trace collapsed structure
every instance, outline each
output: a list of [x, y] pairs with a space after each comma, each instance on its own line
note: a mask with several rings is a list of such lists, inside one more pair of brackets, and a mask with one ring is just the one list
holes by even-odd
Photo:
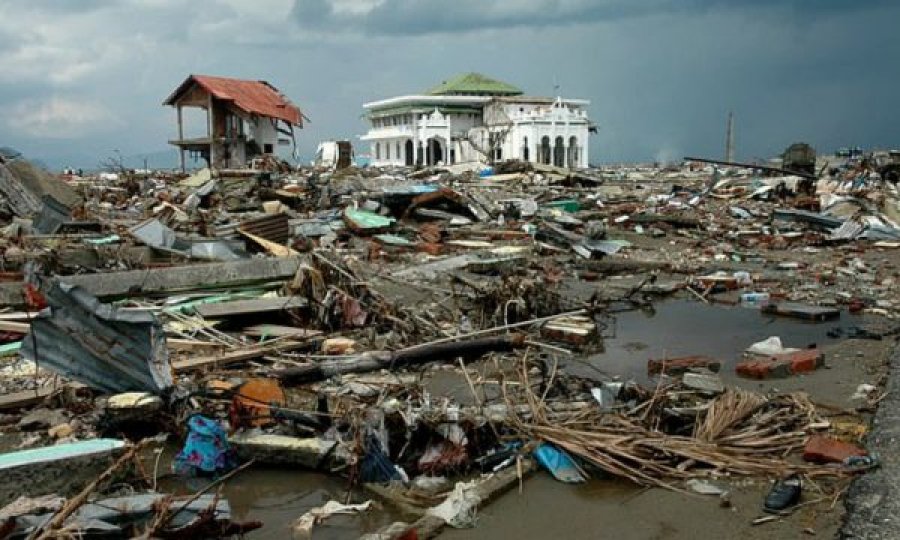
[[443, 82], [423, 94], [399, 96], [363, 104], [371, 129], [361, 138], [370, 144], [372, 164], [378, 166], [402, 166], [446, 164], [473, 162], [493, 163], [514, 160], [571, 168], [585, 168], [589, 162], [589, 133], [594, 130], [586, 109], [590, 102], [586, 100], [524, 96], [520, 89], [477, 73], [467, 73]]
[[[185, 152], [192, 153], [206, 161], [209, 166], [215, 168], [240, 168], [245, 166], [256, 156], [272, 156], [279, 145], [295, 145], [294, 128], [302, 128], [304, 116], [300, 109], [268, 82], [199, 75], [189, 75], [162, 104], [176, 108], [177, 114], [178, 138], [169, 142], [179, 149], [181, 171], [185, 171]], [[207, 115], [206, 134], [198, 137], [185, 137], [183, 109], [190, 107], [205, 109]]]
[[[291, 528], [295, 538], [308, 538], [333, 513], [379, 512], [359, 522], [360, 540], [432, 538], [444, 527], [474, 527], [476, 511], [541, 467], [560, 483], [605, 482], [611, 476], [677, 493], [670, 515], [689, 515], [700, 503], [683, 492], [717, 496], [730, 532], [765, 524], [787, 538], [816, 518], [817, 531], [836, 533], [842, 513], [834, 505], [854, 479], [893, 462], [890, 437], [866, 437], [900, 316], [900, 191], [873, 159], [830, 159], [808, 172], [687, 158], [680, 164], [575, 169], [505, 158], [502, 149], [474, 162], [417, 167], [297, 167], [268, 158], [253, 169], [218, 167], [189, 175], [160, 171], [121, 171], [121, 175], [55, 178], [12, 151], [0, 150], [0, 190], [9, 200], [1, 210], [0, 359], [0, 538], [52, 538], [103, 531], [113, 537], [220, 538], [264, 527], [267, 536]], [[291, 496], [278, 503], [289, 516], [258, 512], [271, 486], [258, 465], [276, 466], [279, 490], [311, 481], [338, 485], [321, 507]], [[577, 519], [568, 503], [583, 496], [560, 489], [558, 515], [535, 528]], [[217, 477], [190, 498], [166, 495], [191, 485], [192, 475]], [[219, 106], [246, 111], [256, 106], [217, 87]], [[630, 314], [649, 337], [623, 344]], [[615, 514], [640, 497], [617, 485]], [[230, 510], [234, 491], [248, 493], [250, 513]], [[614, 522], [592, 505], [590, 529]], [[690, 307], [673, 321], [658, 322], [673, 304]], [[423, 161], [440, 161], [441, 141], [432, 141]], [[342, 140], [329, 149], [333, 162], [350, 152]], [[163, 462], [165, 437], [182, 449]], [[719, 322], [736, 316], [741, 328], [732, 335]], [[708, 346], [718, 332], [729, 337], [724, 350]], [[252, 488], [210, 491], [227, 480]], [[208, 147], [213, 163], [222, 147], [212, 137]], [[233, 516], [262, 516], [268, 521], [235, 522]], [[505, 96], [485, 101], [484, 115]], [[803, 497], [800, 479], [816, 486]], [[776, 327], [788, 331], [759, 341]]]

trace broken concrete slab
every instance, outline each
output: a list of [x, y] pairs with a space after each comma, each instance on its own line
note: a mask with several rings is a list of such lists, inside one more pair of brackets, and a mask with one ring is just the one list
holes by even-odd
[[0, 454], [0, 474], [4, 480], [0, 484], [0, 507], [22, 495], [37, 496], [54, 493], [65, 496], [78, 492], [81, 484], [86, 484], [108, 467], [123, 450], [125, 445], [122, 441], [114, 439], [95, 439]]
[[467, 268], [474, 272], [494, 269], [507, 265], [511, 265], [524, 260], [528, 247], [517, 250], [488, 250], [449, 257], [401, 269], [392, 275], [396, 278], [410, 278], [419, 277], [427, 279], [432, 279], [438, 276], [456, 270]]
[[235, 435], [229, 438], [229, 442], [233, 445], [239, 457], [246, 460], [253, 459], [259, 463], [274, 465], [287, 465], [317, 470], [324, 469], [331, 470], [347, 465], [352, 456], [338, 441], [329, 441], [319, 438], [302, 438], [271, 434], [244, 432]]
[[196, 313], [206, 318], [216, 318], [267, 313], [306, 308], [310, 304], [304, 296], [291, 296], [289, 297], [281, 297], [261, 298], [223, 302], [199, 304], [194, 308]]
[[780, 303], [769, 303], [761, 308], [762, 313], [796, 318], [814, 321], [822, 321], [840, 318], [840, 310], [832, 307], [816, 306], [791, 302], [782, 302]]
[[[57, 280], [78, 286], [97, 298], [109, 298], [162, 293], [168, 294], [196, 290], [237, 287], [271, 281], [280, 281], [294, 276], [301, 265], [308, 264], [308, 258], [302, 256], [294, 258], [272, 258], [245, 260], [222, 263], [212, 263], [147, 270], [140, 270], [71, 276], [57, 276]], [[0, 283], [0, 305], [19, 306], [24, 304], [21, 283]]]
[[702, 392], [718, 394], [724, 392], [725, 388], [722, 378], [713, 373], [685, 372], [682, 378], [682, 383], [687, 387]]

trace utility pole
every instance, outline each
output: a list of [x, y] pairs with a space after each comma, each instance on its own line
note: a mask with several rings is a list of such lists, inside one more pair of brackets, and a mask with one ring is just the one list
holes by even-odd
[[733, 112], [729, 112], [727, 122], [726, 131], [725, 152], [725, 156], [724, 160], [730, 162], [734, 162], [734, 119]]

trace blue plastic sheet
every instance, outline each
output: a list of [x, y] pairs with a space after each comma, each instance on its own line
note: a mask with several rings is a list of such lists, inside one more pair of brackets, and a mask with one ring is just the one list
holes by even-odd
[[582, 471], [568, 453], [550, 444], [543, 443], [534, 450], [534, 455], [538, 462], [544, 467], [558, 480], [567, 483], [580, 483], [585, 482], [587, 478]]
[[366, 454], [362, 460], [360, 470], [360, 477], [363, 482], [384, 483], [400, 479], [400, 475], [396, 468], [389, 458], [384, 452], [381, 445], [376, 437], [370, 434], [366, 439]]

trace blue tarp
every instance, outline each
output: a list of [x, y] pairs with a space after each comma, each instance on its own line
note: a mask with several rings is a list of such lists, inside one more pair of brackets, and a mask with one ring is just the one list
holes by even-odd
[[543, 443], [534, 450], [534, 455], [537, 461], [551, 473], [557, 480], [568, 483], [580, 483], [585, 482], [587, 478], [582, 471], [568, 453], [550, 444]]

